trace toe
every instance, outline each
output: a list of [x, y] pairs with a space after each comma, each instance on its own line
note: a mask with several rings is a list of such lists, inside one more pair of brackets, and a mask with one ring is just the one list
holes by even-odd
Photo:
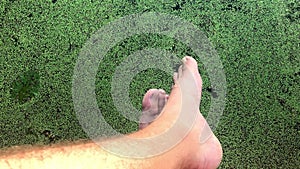
[[157, 106], [157, 110], [158, 110], [157, 114], [159, 114], [164, 107], [166, 103], [166, 93], [162, 94], [162, 92], [159, 96], [157, 103], [158, 103]]
[[179, 73], [175, 72], [173, 74], [173, 80], [176, 85], [178, 81], [178, 74]]
[[143, 102], [143, 109], [142, 114], [139, 121], [139, 129], [142, 129], [149, 125], [151, 123], [159, 116], [167, 101], [168, 96], [164, 90], [162, 89], [152, 89], [148, 90], [144, 97]]
[[146, 93], [143, 98], [142, 105], [142, 109], [145, 110], [149, 109], [151, 106], [151, 99], [149, 98], [153, 97], [153, 96], [157, 90], [158, 89], [149, 89]]
[[193, 70], [199, 71], [198, 70], [198, 66], [197, 61], [193, 58], [189, 56], [185, 56], [182, 60], [183, 65], [186, 67], [188, 67], [192, 69]]
[[158, 89], [158, 91], [162, 94], [166, 94], [166, 92], [162, 89]]
[[178, 78], [182, 77], [183, 76], [183, 72], [184, 66], [182, 64], [178, 69]]

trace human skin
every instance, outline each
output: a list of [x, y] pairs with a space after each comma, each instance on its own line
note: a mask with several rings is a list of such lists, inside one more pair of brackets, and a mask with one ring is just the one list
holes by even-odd
[[[209, 128], [203, 129], [208, 125], [206, 121], [198, 109], [193, 112], [196, 114], [194, 123], [186, 136], [175, 147], [164, 153], [152, 157], [136, 159], [132, 158], [121, 157], [106, 151], [97, 144], [92, 141], [79, 141], [75, 143], [68, 143], [49, 146], [37, 147], [14, 147], [0, 152], [0, 169], [13, 168], [28, 168], [32, 169], [39, 168], [53, 168], [57, 169], [62, 168], [86, 168], [90, 169], [97, 168], [140, 168], [155, 168], [182, 169], [187, 168], [191, 169], [204, 168], [217, 168], [221, 161], [222, 157], [222, 151], [221, 144]], [[128, 135], [128, 137], [135, 138], [146, 138], [155, 136], [160, 134], [172, 127], [174, 123], [181, 123], [177, 121], [180, 113], [190, 113], [192, 112], [184, 112], [185, 108], [181, 104], [183, 95], [186, 94], [191, 98], [191, 104], [196, 104], [196, 108], [200, 104], [202, 85], [202, 81], [198, 69], [196, 61], [190, 57], [183, 57], [183, 65], [179, 68], [178, 73], [174, 73], [174, 85], [167, 102], [159, 116], [148, 126], [134, 133]], [[196, 88], [183, 88], [184, 84], [190, 82], [192, 76], [197, 86]], [[203, 142], [199, 141], [204, 132], [211, 132]], [[111, 140], [106, 140], [108, 142], [120, 139], [115, 138]], [[182, 123], [182, 128], [186, 127]], [[130, 148], [128, 151], [132, 151]]]
[[142, 105], [142, 113], [139, 122], [139, 130], [146, 128], [149, 125], [159, 116], [166, 104], [169, 96], [168, 95], [164, 90], [160, 89], [151, 89], [147, 91], [143, 98]]

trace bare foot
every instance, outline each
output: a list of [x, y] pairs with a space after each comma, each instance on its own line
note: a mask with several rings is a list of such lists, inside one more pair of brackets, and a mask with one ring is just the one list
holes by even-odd
[[[190, 168], [217, 168], [221, 161], [222, 157], [222, 148], [220, 143], [211, 130], [203, 116], [201, 114], [198, 107], [197, 112], [199, 115], [196, 120], [194, 126], [185, 141], [191, 146], [193, 147], [192, 152], [194, 151], [194, 155], [191, 155], [190, 160], [189, 158], [190, 164]], [[190, 95], [192, 102], [196, 103], [199, 107], [201, 97], [202, 85], [202, 80], [198, 71], [198, 66], [196, 61], [191, 57], [187, 56], [182, 59], [183, 65], [179, 68], [178, 73], [175, 73], [174, 76], [175, 85], [179, 84], [178, 85], [182, 93]]]
[[158, 116], [160, 114], [166, 103], [168, 98], [168, 96], [164, 90], [160, 89], [149, 89], [144, 96], [142, 104], [142, 114], [140, 118], [139, 128], [140, 130], [146, 127], [154, 121]]
[[[202, 80], [198, 71], [198, 66], [196, 61], [191, 57], [187, 56], [182, 59], [183, 65], [179, 68], [177, 73], [174, 73], [174, 85], [167, 102], [161, 114], [147, 129], [153, 133], [160, 133], [172, 128], [175, 124], [180, 127], [176, 128], [179, 134], [183, 131], [187, 131], [186, 128], [189, 128], [188, 133], [180, 143], [176, 147], [173, 151], [177, 152], [173, 154], [184, 154], [182, 168], [217, 168], [221, 162], [222, 156], [222, 148], [220, 142], [212, 132], [206, 121], [199, 111], [199, 107], [201, 98], [202, 84]], [[188, 120], [183, 120], [181, 119], [186, 116]], [[188, 119], [190, 116], [192, 120]]]

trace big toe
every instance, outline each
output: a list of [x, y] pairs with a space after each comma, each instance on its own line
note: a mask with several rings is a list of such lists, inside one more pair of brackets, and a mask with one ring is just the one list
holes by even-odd
[[191, 71], [197, 73], [198, 73], [198, 66], [197, 61], [193, 58], [189, 56], [184, 56], [186, 57], [183, 57], [181, 61], [182, 61], [183, 65], [183, 69], [189, 68], [190, 70]]

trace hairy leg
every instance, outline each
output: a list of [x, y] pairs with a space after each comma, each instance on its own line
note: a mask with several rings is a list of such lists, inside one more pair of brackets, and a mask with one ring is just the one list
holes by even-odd
[[[185, 115], [196, 115], [192, 127], [190, 131], [178, 145], [163, 154], [149, 158], [137, 159], [122, 157], [104, 150], [92, 141], [82, 141], [75, 143], [70, 143], [39, 147], [29, 147], [11, 148], [7, 150], [0, 151], [0, 169], [13, 168], [102, 168], [187, 168], [191, 169], [196, 168], [217, 168], [222, 158], [222, 150], [221, 145], [208, 126], [206, 121], [200, 113], [198, 109], [193, 112], [188, 112], [189, 107], [197, 107], [200, 102], [202, 83], [201, 78], [197, 69], [197, 63], [192, 57], [184, 57], [183, 61], [183, 65], [174, 76], [175, 85], [173, 87], [170, 95], [166, 104], [162, 110], [160, 115], [147, 127], [127, 136], [137, 138], [148, 138], [164, 132], [179, 120], [179, 123], [183, 123], [178, 118], [181, 112]], [[106, 141], [111, 142], [118, 139], [123, 140], [122, 138], [114, 138]], [[127, 151], [136, 151], [129, 147]], [[189, 102], [185, 102], [182, 98], [186, 98]], [[184, 129], [185, 124], [180, 125]], [[153, 143], [154, 146], [160, 143]], [[172, 136], [166, 139], [172, 139]], [[178, 128], [179, 132], [182, 128]], [[205, 135], [204, 140], [202, 135]]]

